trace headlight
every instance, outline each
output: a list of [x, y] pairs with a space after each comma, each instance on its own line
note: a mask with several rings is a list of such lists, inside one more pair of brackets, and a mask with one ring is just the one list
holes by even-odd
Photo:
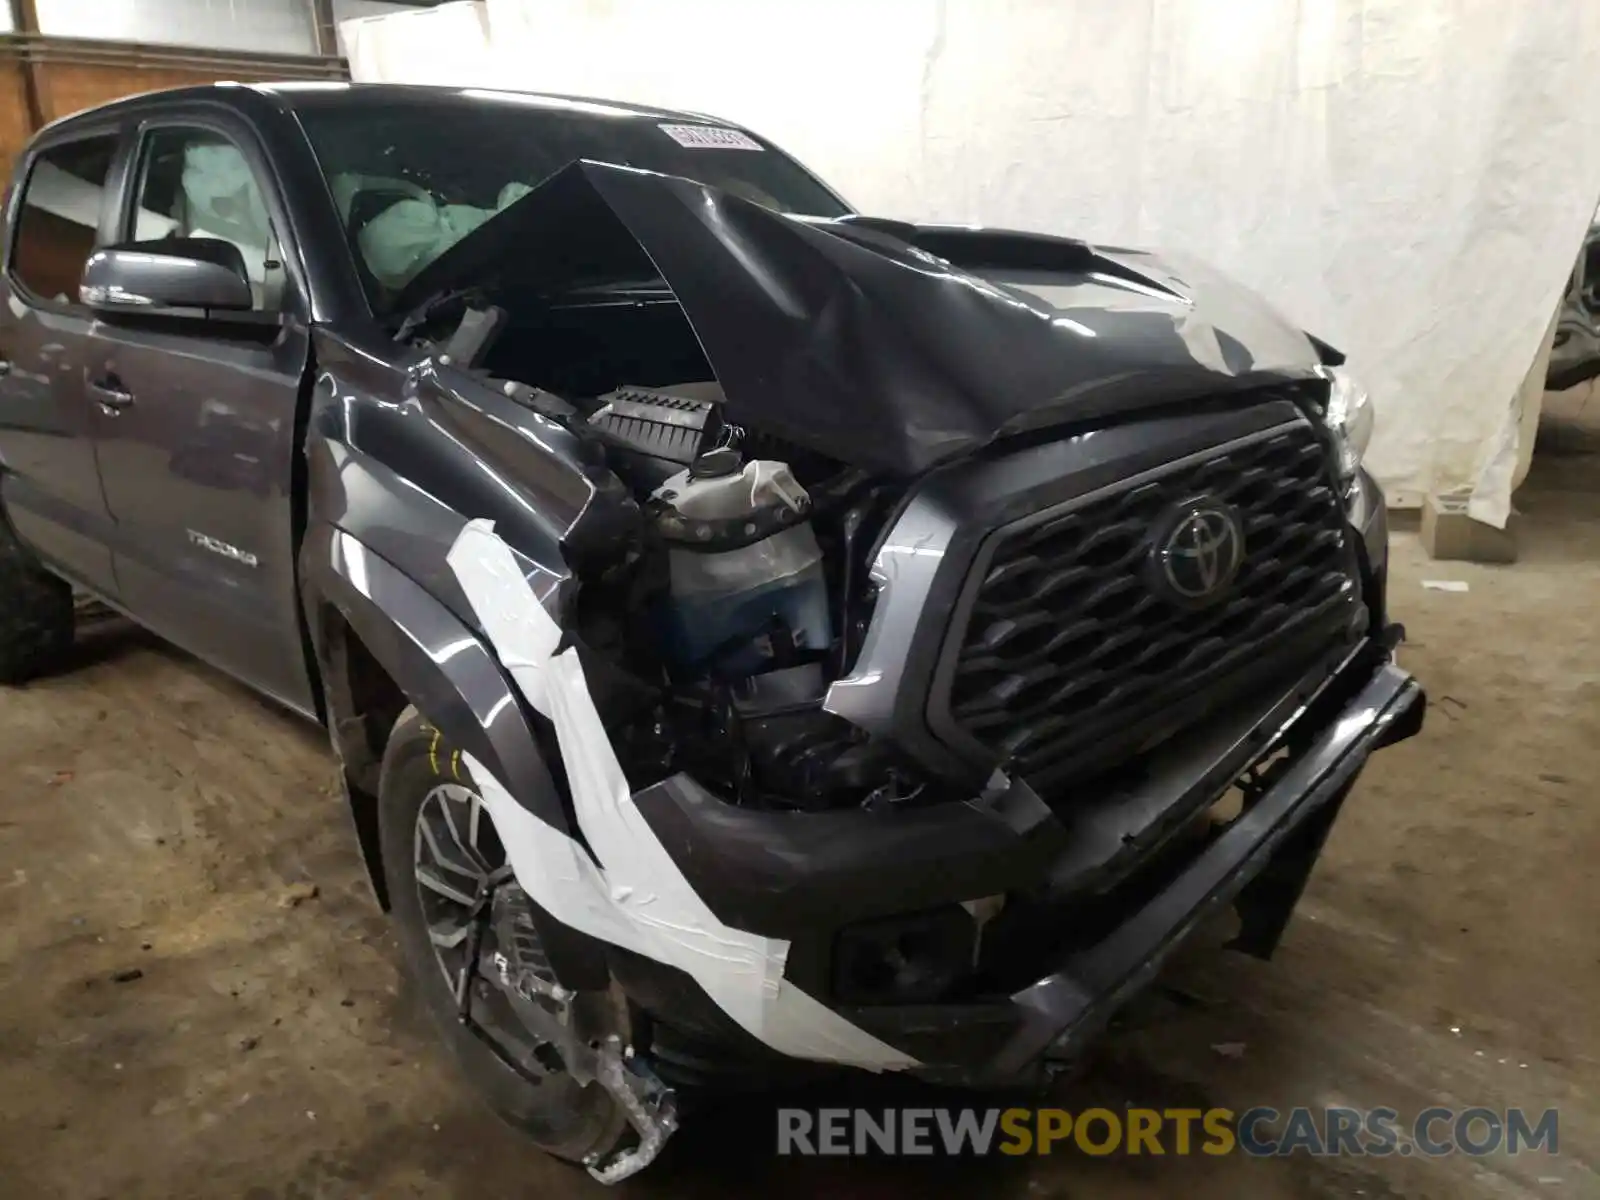
[[1365, 387], [1344, 369], [1324, 367], [1319, 371], [1329, 382], [1329, 398], [1324, 418], [1336, 442], [1339, 476], [1345, 480], [1353, 479], [1370, 443], [1375, 423], [1375, 413], [1371, 398]]

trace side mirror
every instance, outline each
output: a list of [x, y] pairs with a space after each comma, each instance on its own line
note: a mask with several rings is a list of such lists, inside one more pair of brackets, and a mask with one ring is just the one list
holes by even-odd
[[240, 312], [252, 310], [254, 301], [242, 254], [234, 243], [212, 238], [175, 238], [125, 244], [99, 249], [87, 260], [79, 291], [80, 302], [98, 313], [152, 313], [170, 309]]

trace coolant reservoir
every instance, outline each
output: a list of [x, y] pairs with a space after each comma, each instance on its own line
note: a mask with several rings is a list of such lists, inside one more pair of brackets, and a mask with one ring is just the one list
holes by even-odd
[[657, 527], [668, 544], [671, 598], [666, 622], [667, 656], [682, 668], [713, 671], [722, 676], [749, 675], [778, 664], [786, 648], [823, 652], [831, 643], [831, 621], [820, 550], [809, 522], [810, 499], [785, 463], [762, 459], [742, 464], [732, 451], [713, 451], [666, 481], [653, 495], [660, 504]]

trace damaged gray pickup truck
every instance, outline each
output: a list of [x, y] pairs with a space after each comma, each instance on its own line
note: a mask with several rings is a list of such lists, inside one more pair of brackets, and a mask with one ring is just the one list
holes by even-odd
[[515, 93], [324, 85], [202, 87], [127, 100], [50, 126], [24, 154], [9, 198], [0, 326], [0, 676], [16, 683], [52, 666], [73, 636], [73, 591], [90, 594], [330, 731], [362, 850], [427, 1005], [477, 1088], [540, 1145], [613, 1181], [647, 1165], [673, 1130], [683, 1093], [751, 1085], [830, 1064], [980, 1086], [1040, 1078], [1071, 1062], [1204, 917], [1236, 907], [1239, 950], [1272, 953], [1343, 801], [1371, 752], [1419, 730], [1424, 696], [1392, 659], [1399, 631], [1385, 619], [1385, 503], [1361, 462], [1373, 414], [1338, 354], [1207, 268], [1058, 237], [867, 218], [760, 136], [701, 116]]

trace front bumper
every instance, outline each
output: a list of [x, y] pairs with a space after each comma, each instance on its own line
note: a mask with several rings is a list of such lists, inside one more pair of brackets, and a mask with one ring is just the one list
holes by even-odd
[[[917, 1059], [931, 1079], [974, 1083], [1015, 1081], [1052, 1058], [1072, 1056], [1158, 968], [1202, 919], [1233, 901], [1244, 918], [1238, 946], [1265, 956], [1276, 943], [1343, 799], [1371, 751], [1418, 731], [1426, 702], [1420, 686], [1391, 660], [1388, 638], [1368, 638], [1336, 664], [1320, 664], [1286, 689], [1222, 715], [1192, 737], [1178, 740], [1131, 785], [1054, 812], [1020, 782], [990, 800], [890, 813], [784, 814], [733, 808], [679, 775], [636, 795], [638, 807], [691, 883], [722, 921], [792, 942], [785, 976], [877, 1037]], [[864, 921], [1005, 893], [1041, 898], [1056, 927], [1082, 926], [1078, 914], [1111, 896], [1113, 918], [1068, 945], [1041, 938], [1010, 968], [1019, 985], [928, 1004], [844, 1005], [831, 997], [831, 957], [840, 931]], [[695, 1062], [736, 1061], [751, 1068], [762, 1056], [685, 980], [662, 980], [645, 961], [633, 961], [616, 972], [634, 999], [657, 1018], [665, 1044], [691, 1044]], [[1202, 847], [1178, 855], [1168, 852], [1243, 771], [1280, 750], [1287, 754], [1270, 783], [1242, 813]]]
[[1199, 923], [1233, 901], [1244, 919], [1236, 946], [1265, 956], [1275, 946], [1339, 808], [1372, 751], [1419, 730], [1426, 700], [1419, 684], [1397, 666], [1385, 664], [1263, 795], [1146, 901], [1091, 944], [1072, 951], [1051, 973], [998, 1002], [949, 1012], [874, 1012], [868, 1028], [895, 1029], [898, 1044], [934, 1067], [927, 1074], [973, 1081], [1013, 1079], [1044, 1060], [1073, 1058], [1094, 1037], [1127, 998], [1146, 984]]

